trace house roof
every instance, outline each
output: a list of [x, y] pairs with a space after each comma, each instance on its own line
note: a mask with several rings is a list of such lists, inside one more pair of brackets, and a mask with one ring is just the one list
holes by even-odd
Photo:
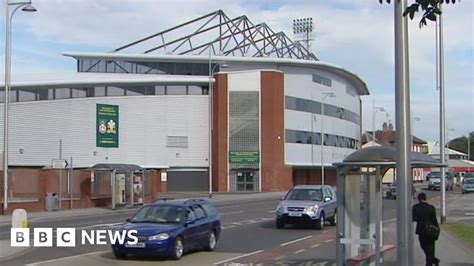
[[[436, 155], [440, 154], [440, 149], [439, 142], [437, 141], [431, 141], [427, 143], [428, 149], [428, 154], [432, 155], [430, 154]], [[462, 155], [467, 156], [467, 154], [448, 148], [447, 149], [447, 153], [451, 154]]]
[[[375, 132], [375, 141], [383, 145], [386, 144], [392, 144], [396, 143], [396, 131], [386, 131], [378, 130], [376, 131]], [[373, 131], [366, 131], [362, 136], [361, 140], [363, 144], [372, 141], [373, 133]], [[418, 144], [426, 144], [428, 143], [424, 140], [415, 136], [413, 136], [413, 143]]]

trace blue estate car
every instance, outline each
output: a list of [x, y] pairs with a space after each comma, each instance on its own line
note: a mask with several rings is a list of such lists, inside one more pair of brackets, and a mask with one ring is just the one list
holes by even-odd
[[112, 248], [114, 255], [118, 258], [125, 258], [128, 254], [165, 257], [179, 260], [187, 251], [199, 249], [210, 251], [214, 250], [221, 232], [221, 227], [220, 216], [218, 212], [207, 200], [199, 199], [192, 199], [188, 200], [159, 200], [151, 204], [143, 206], [131, 219], [127, 219], [128, 222], [116, 229], [121, 232], [123, 231], [136, 230], [138, 238], [138, 243], [132, 245], [126, 241], [122, 244], [118, 243], [113, 244]]

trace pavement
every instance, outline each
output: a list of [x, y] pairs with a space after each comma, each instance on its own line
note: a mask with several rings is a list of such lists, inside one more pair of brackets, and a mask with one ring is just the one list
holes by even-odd
[[[461, 240], [456, 237], [445, 230], [441, 230], [440, 236], [435, 245], [435, 256], [441, 260], [440, 265], [459, 265], [457, 266], [469, 265], [474, 266], [474, 250], [468, 246]], [[446, 211], [447, 223], [453, 223], [474, 221], [474, 194], [462, 194], [458, 188], [453, 192], [451, 191], [446, 194]], [[416, 265], [424, 265], [425, 256], [419, 244], [418, 237], [415, 237], [415, 261]], [[438, 222], [440, 219], [441, 212], [440, 207], [440, 197], [439, 196], [430, 199], [428, 202], [437, 208]], [[469, 224], [474, 227], [474, 222]]]
[[[441, 265], [474, 265], [474, 250], [454, 236], [443, 230], [442, 231], [439, 239], [436, 243], [436, 256], [442, 261]], [[238, 202], [249, 202], [257, 200], [274, 200], [282, 197], [286, 192], [241, 193], [214, 193], [212, 198], [209, 199], [207, 193], [191, 192], [187, 193], [161, 193], [159, 198], [207, 198], [212, 202], [217, 205], [221, 205], [234, 204]], [[474, 194], [461, 195], [459, 191], [447, 193], [447, 200], [448, 222], [467, 222], [474, 221]], [[62, 217], [72, 217], [100, 215], [106, 213], [112, 213], [130, 211], [130, 209], [122, 209], [114, 210], [103, 208], [89, 208], [85, 209], [65, 210], [53, 212], [36, 212], [28, 213], [28, 221], [45, 221], [59, 219]], [[14, 248], [10, 247], [9, 240], [0, 240], [0, 259], [18, 254], [25, 250], [22, 248]], [[415, 236], [415, 265], [424, 265], [424, 254], [419, 245], [417, 238]], [[392, 221], [385, 224], [384, 232], [392, 236], [392, 240], [396, 245], [396, 222]], [[0, 225], [11, 224], [11, 215], [0, 216]], [[430, 203], [439, 208], [439, 196], [430, 199]], [[396, 251], [392, 251], [390, 257], [396, 260]], [[391, 265], [389, 258], [387, 265]], [[441, 214], [438, 208], [437, 214]], [[416, 185], [421, 188], [423, 185]]]

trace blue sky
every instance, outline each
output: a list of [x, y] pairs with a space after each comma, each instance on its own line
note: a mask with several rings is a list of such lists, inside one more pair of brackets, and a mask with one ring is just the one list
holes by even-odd
[[[394, 101], [393, 5], [385, 4], [381, 5], [378, 0], [324, 0], [270, 1], [236, 0], [207, 1], [203, 0], [189, 1], [127, 0], [33, 0], [34, 5], [39, 11], [35, 13], [16, 12], [13, 22], [13, 67], [14, 77], [40, 73], [75, 72], [75, 61], [60, 54], [66, 51], [80, 51], [107, 52], [124, 44], [222, 8], [231, 17], [246, 14], [254, 23], [265, 22], [275, 31], [284, 31], [292, 38], [292, 19], [297, 18], [312, 17], [315, 25], [314, 41], [311, 49], [321, 60], [341, 66], [360, 76], [368, 85], [371, 95], [363, 98], [363, 130], [372, 130], [372, 105], [383, 106], [388, 112], [376, 114], [376, 128], [380, 129], [383, 122], [390, 120], [395, 124]], [[444, 20], [445, 49], [446, 121], [450, 138], [462, 136], [474, 130], [474, 52], [474, 36], [473, 23], [474, 5], [472, 1], [461, 1], [454, 5], [446, 5]], [[415, 135], [427, 141], [439, 140], [439, 93], [435, 88], [435, 50], [434, 23], [419, 30], [418, 19], [410, 23], [410, 68], [412, 117], [419, 117], [413, 128]], [[4, 12], [2, 12], [0, 31], [2, 42], [0, 48], [4, 52]]]

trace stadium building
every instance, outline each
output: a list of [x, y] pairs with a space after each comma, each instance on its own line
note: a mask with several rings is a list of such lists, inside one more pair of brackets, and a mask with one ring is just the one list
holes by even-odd
[[[245, 16], [230, 18], [220, 10], [104, 53], [65, 52], [77, 63], [77, 73], [39, 76], [13, 81], [9, 117], [9, 200], [11, 209], [20, 206], [32, 210], [44, 209], [51, 201], [52, 191], [61, 198], [61, 208], [75, 208], [95, 206], [127, 206], [150, 201], [159, 196], [159, 192], [208, 191], [210, 185], [213, 192], [254, 192], [286, 190], [297, 184], [320, 184], [323, 170], [325, 183], [336, 185], [336, 174], [332, 164], [358, 149], [361, 136], [361, 96], [369, 94], [366, 84], [356, 75], [340, 67], [321, 61], [301, 44], [293, 41], [282, 32], [275, 32], [264, 23], [254, 24]], [[3, 109], [2, 105], [0, 123], [3, 128]]]

